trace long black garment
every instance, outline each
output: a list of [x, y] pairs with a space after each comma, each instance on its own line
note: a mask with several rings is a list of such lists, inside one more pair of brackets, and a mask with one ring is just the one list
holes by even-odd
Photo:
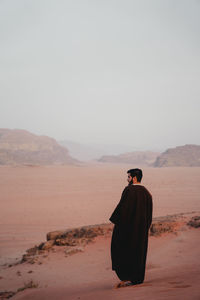
[[152, 196], [144, 186], [138, 185], [129, 185], [124, 190], [119, 203], [110, 218], [110, 221], [115, 224], [113, 231], [111, 246], [112, 269], [116, 272], [120, 280], [128, 280], [136, 284], [144, 282], [146, 259], [148, 243], [148, 233], [152, 220]]

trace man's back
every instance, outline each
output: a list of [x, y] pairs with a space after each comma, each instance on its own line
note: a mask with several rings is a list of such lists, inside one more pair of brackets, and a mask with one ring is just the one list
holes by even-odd
[[144, 186], [140, 185], [128, 185], [124, 190], [120, 201], [118, 205], [112, 215], [110, 219], [114, 224], [123, 226], [127, 227], [131, 226], [133, 229], [133, 225], [142, 226], [144, 229], [144, 223], [146, 224], [145, 229], [148, 230], [152, 220], [152, 196]]
[[152, 196], [146, 188], [140, 184], [142, 176], [142, 171], [139, 169], [132, 169], [127, 172], [129, 185], [124, 190], [119, 203], [110, 217], [110, 221], [115, 224], [113, 231], [111, 247], [112, 268], [120, 279], [121, 281], [119, 287], [124, 284], [125, 281], [133, 284], [139, 284], [143, 282], [145, 274], [146, 259], [148, 243], [148, 233], [152, 220]]

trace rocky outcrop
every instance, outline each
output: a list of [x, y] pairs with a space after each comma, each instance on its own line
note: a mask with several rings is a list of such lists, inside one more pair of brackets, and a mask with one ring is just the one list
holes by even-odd
[[[75, 253], [84, 251], [85, 246], [90, 243], [94, 241], [97, 236], [111, 237], [112, 232], [113, 228], [113, 224], [109, 223], [105, 224], [86, 226], [60, 231], [55, 231], [47, 233], [47, 241], [27, 250], [22, 259], [21, 263], [27, 262], [32, 264], [36, 263], [40, 263], [40, 255], [44, 255], [46, 251], [47, 252], [52, 251], [56, 251], [57, 247], [61, 246], [65, 246], [65, 256], [74, 255]], [[177, 232], [180, 228], [186, 225], [193, 226], [188, 220], [187, 214], [178, 214], [174, 215], [156, 218], [153, 221], [150, 230], [150, 236], [160, 236], [164, 234], [173, 233]], [[195, 216], [195, 222], [200, 223], [200, 217]], [[193, 221], [193, 218], [190, 220]]]
[[126, 153], [118, 155], [111, 155], [103, 156], [98, 160], [99, 162], [108, 163], [115, 163], [130, 164], [134, 164], [144, 166], [150, 166], [154, 163], [156, 159], [159, 155], [161, 153], [156, 152], [146, 151], [133, 151], [135, 152]]
[[93, 241], [95, 237], [100, 236], [110, 236], [113, 228], [112, 224], [99, 224], [101, 225], [96, 225], [84, 226], [79, 228], [75, 228], [62, 231], [55, 231], [47, 233], [47, 241], [27, 250], [23, 257], [21, 263], [25, 262], [32, 263], [38, 262], [39, 256], [47, 251], [55, 250], [55, 247], [60, 246], [66, 246], [65, 252], [66, 256], [67, 256], [83, 251], [85, 246]]
[[45, 136], [38, 136], [29, 132], [24, 130], [20, 130], [0, 129], [0, 165], [14, 165], [18, 164], [29, 165], [40, 165], [63, 164], [73, 164], [77, 162], [77, 160], [73, 159], [69, 154], [67, 149], [58, 144], [55, 139]]
[[196, 167], [200, 166], [200, 146], [198, 145], [184, 145], [186, 146], [181, 146], [174, 148], [169, 149], [163, 153], [158, 157], [157, 158], [154, 164], [154, 167], [177, 167], [181, 166], [186, 167]]

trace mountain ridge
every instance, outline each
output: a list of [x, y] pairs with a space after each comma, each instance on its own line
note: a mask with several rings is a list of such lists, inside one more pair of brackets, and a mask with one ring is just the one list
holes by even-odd
[[70, 156], [68, 150], [64, 147], [58, 144], [56, 140], [50, 137], [46, 136], [39, 136], [29, 132], [30, 131], [19, 129], [12, 129], [0, 128], [0, 165], [30, 164], [48, 165], [49, 164], [74, 164], [79, 161]]
[[200, 145], [191, 144], [187, 144], [183, 146], [178, 146], [174, 148], [169, 148], [158, 157], [153, 165], [155, 166], [153, 167], [171, 167], [175, 166], [192, 167], [196, 167], [200, 166]]
[[158, 157], [160, 153], [159, 152], [147, 151], [132, 151], [134, 152], [129, 152], [118, 155], [107, 155], [103, 156], [98, 160], [99, 162], [108, 163], [120, 163], [135, 164], [143, 166], [152, 166], [153, 162], [154, 163], [156, 158]]

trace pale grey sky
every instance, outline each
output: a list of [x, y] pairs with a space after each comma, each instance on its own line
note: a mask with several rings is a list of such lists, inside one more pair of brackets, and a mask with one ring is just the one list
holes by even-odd
[[109, 144], [125, 144], [141, 149], [162, 149], [188, 143], [200, 144], [200, 40], [200, 1], [194, 0], [137, 0], [17, 0], [0, 0], [0, 128], [19, 128], [28, 130], [36, 134], [52, 136], [58, 140], [66, 139], [82, 143]]

